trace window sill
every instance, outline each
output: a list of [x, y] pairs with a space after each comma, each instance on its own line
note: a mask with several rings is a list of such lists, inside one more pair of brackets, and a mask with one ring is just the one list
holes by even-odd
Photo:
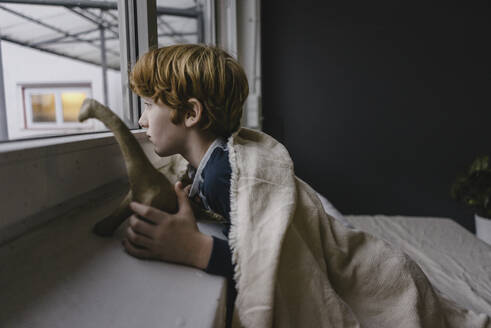
[[[209, 275], [198, 269], [156, 261], [139, 260], [125, 253], [120, 243], [124, 235], [126, 224], [122, 225], [111, 238], [101, 238], [91, 233], [92, 225], [110, 213], [119, 203], [124, 195], [124, 187], [110, 194], [109, 198], [99, 198], [55, 219], [9, 243], [0, 248], [0, 257], [5, 265], [0, 272], [0, 302], [2, 306], [0, 313], [0, 326], [5, 327], [94, 327], [224, 327], [226, 280], [222, 277]], [[220, 227], [214, 224], [200, 223], [200, 231], [221, 237]]]
[[[23, 160], [23, 159], [39, 157], [40, 154], [48, 155], [49, 151], [58, 153], [67, 152], [71, 152], [104, 145], [117, 144], [112, 132], [100, 132], [98, 133], [91, 133], [69, 136], [62, 136], [43, 138], [24, 140], [16, 140], [0, 143], [0, 163]], [[138, 140], [145, 139], [145, 129], [131, 130]]]

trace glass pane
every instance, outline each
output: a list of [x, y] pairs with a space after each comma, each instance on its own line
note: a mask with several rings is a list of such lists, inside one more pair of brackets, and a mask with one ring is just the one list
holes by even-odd
[[200, 43], [204, 41], [200, 39], [201, 30], [200, 32], [198, 21], [198, 16], [192, 17], [185, 17], [168, 13], [163, 9], [171, 7], [183, 9], [192, 9], [196, 6], [196, 2], [193, 0], [157, 0], [157, 18], [158, 40], [158, 44], [160, 47], [174, 44], [187, 43]]
[[63, 92], [61, 98], [62, 101], [63, 119], [64, 122], [78, 122], [78, 116], [81, 104], [86, 97], [86, 94], [82, 92]]
[[[116, 1], [86, 1], [90, 7], [66, 7], [62, 5], [69, 1], [40, 1], [33, 4], [20, 2], [18, 3], [2, 3], [0, 7], [0, 29], [1, 63], [0, 72], [3, 76], [5, 95], [4, 99], [9, 140], [58, 135], [89, 133], [96, 131], [107, 130], [101, 121], [91, 119], [85, 124], [79, 124], [77, 117], [80, 101], [80, 95], [64, 95], [65, 93], [82, 92], [113, 109], [118, 116], [122, 117], [122, 87], [120, 69], [119, 19]], [[41, 97], [34, 97], [32, 119], [30, 109], [22, 105], [30, 103], [30, 94], [55, 94], [55, 100], [49, 102]], [[24, 99], [21, 92], [16, 91], [20, 87], [23, 91]], [[58, 123], [56, 124], [40, 124], [44, 122]]]
[[33, 94], [31, 96], [32, 112], [33, 122], [51, 122], [56, 123], [55, 94]]

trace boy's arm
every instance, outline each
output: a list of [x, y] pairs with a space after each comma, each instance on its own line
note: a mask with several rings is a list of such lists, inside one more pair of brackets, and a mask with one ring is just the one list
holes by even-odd
[[214, 240], [211, 236], [204, 234], [200, 233], [199, 237], [194, 244], [195, 252], [191, 252], [195, 254], [195, 255], [191, 261], [190, 265], [200, 269], [206, 269], [209, 264], [213, 247]]

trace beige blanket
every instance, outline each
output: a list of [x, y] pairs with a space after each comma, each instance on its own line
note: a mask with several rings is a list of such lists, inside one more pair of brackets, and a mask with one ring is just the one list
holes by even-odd
[[362, 232], [347, 229], [326, 214], [314, 190], [295, 176], [292, 160], [284, 147], [266, 134], [248, 129], [242, 129], [228, 140], [232, 171], [231, 194], [231, 219], [230, 244], [232, 248], [238, 294], [235, 305], [233, 326], [257, 328], [266, 327], [439, 327], [491, 327], [489, 316], [462, 309], [437, 294], [420, 268], [405, 254], [391, 247], [385, 242]]

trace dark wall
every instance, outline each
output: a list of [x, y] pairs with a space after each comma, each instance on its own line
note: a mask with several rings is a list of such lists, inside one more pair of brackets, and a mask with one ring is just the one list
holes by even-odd
[[328, 197], [339, 210], [347, 214], [378, 214], [452, 217], [469, 229], [474, 229], [472, 213], [450, 199], [449, 188], [456, 175], [464, 171], [476, 155], [491, 151], [490, 14], [487, 1], [461, 2], [461, 8], [444, 2], [438, 3], [427, 1], [420, 5], [407, 1], [402, 4], [362, 1], [356, 3], [343, 1], [291, 1], [270, 0], [262, 2], [263, 129], [285, 144], [294, 161], [297, 175]]

